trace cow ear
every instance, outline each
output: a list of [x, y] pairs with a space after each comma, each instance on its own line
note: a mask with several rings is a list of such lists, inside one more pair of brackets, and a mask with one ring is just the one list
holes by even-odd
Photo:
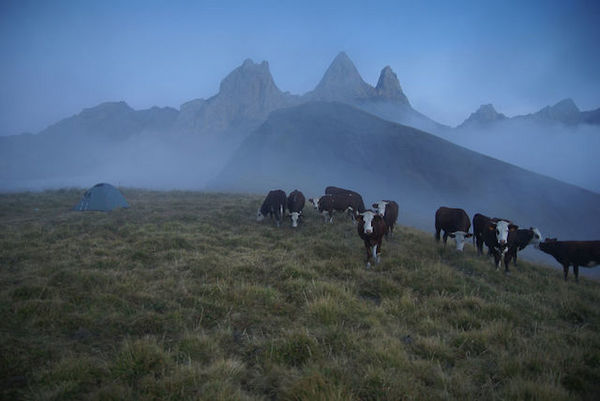
[[488, 223], [487, 228], [489, 231], [494, 231], [496, 227], [494, 224], [489, 224]]
[[516, 231], [518, 229], [518, 225], [510, 224], [509, 226], [509, 230], [512, 231]]
[[449, 237], [454, 238], [455, 238], [456, 234], [455, 236], [455, 233], [451, 233], [450, 232]]
[[469, 234], [466, 234], [465, 238], [469, 238], [473, 236], [473, 234], [471, 233], [467, 233]]

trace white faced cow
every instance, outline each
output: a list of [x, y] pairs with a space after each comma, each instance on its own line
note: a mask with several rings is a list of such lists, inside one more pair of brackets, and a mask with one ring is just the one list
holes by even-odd
[[377, 202], [372, 205], [376, 210], [379, 215], [383, 217], [387, 227], [386, 238], [387, 240], [388, 234], [393, 236], [393, 229], [396, 222], [398, 218], [398, 205], [395, 201], [391, 200], [383, 200], [378, 202]]
[[435, 217], [435, 227], [436, 233], [435, 235], [436, 241], [440, 241], [440, 232], [444, 230], [443, 241], [445, 246], [448, 237], [454, 238], [456, 243], [456, 249], [462, 252], [467, 238], [471, 238], [472, 234], [468, 233], [471, 225], [468, 215], [463, 209], [457, 208], [440, 207], [436, 212]]
[[522, 250], [529, 245], [532, 245], [538, 247], [541, 241], [542, 237], [540, 230], [534, 227], [530, 227], [529, 229], [519, 229], [515, 231], [509, 231], [508, 240], [508, 249], [505, 255], [505, 264], [507, 268], [512, 258], [516, 267], [517, 264], [517, 252]]
[[357, 230], [359, 237], [363, 240], [366, 250], [366, 267], [368, 270], [371, 266], [370, 260], [372, 257], [377, 265], [380, 261], [380, 257], [383, 237], [387, 231], [387, 228], [382, 216], [373, 211], [368, 210], [362, 213], [357, 214], [358, 221]]
[[[508, 249], [508, 236], [510, 231], [516, 231], [519, 227], [508, 221], [496, 218], [491, 219], [480, 214], [476, 214], [473, 219], [474, 231], [476, 231], [478, 236], [477, 241], [478, 252], [480, 253], [484, 242], [488, 248], [490, 254], [494, 256], [496, 269], [499, 269], [502, 259]], [[509, 272], [506, 258], [504, 258], [505, 264], [505, 272]]]
[[293, 228], [296, 228], [300, 219], [302, 216], [302, 211], [304, 207], [305, 203], [305, 198], [303, 194], [297, 190], [293, 190], [289, 195], [287, 199], [287, 206]]

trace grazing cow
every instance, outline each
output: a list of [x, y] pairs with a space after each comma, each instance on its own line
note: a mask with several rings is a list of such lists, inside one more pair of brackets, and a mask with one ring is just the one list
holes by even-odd
[[363, 213], [366, 209], [361, 195], [357, 192], [350, 190], [333, 186], [328, 186], [325, 190], [325, 194], [334, 195], [352, 195], [358, 199], [354, 201], [356, 209], [352, 209], [354, 213]]
[[284, 191], [280, 190], [273, 190], [268, 193], [262, 205], [259, 209], [257, 213], [257, 221], [262, 221], [266, 215], [270, 215], [271, 219], [275, 218], [276, 225], [279, 227], [283, 216], [285, 211], [286, 199], [286, 195]]
[[[477, 239], [478, 254], [482, 253], [483, 243], [487, 246], [490, 254], [494, 257], [496, 269], [499, 269], [501, 263], [504, 255], [508, 249], [508, 236], [510, 231], [516, 231], [519, 227], [508, 221], [496, 218], [489, 218], [480, 214], [476, 214], [473, 219], [473, 223], [474, 233]], [[505, 258], [505, 273], [509, 271]]]
[[297, 227], [299, 221], [302, 216], [302, 211], [304, 207], [305, 203], [305, 198], [303, 194], [297, 190], [293, 190], [289, 195], [287, 199], [287, 208], [291, 219], [292, 227]]
[[570, 264], [573, 265], [573, 271], [577, 282], [578, 279], [579, 266], [588, 267], [592, 267], [600, 264], [600, 241], [557, 241], [556, 238], [550, 239], [548, 238], [539, 244], [539, 249], [552, 256], [563, 266], [564, 274], [564, 280], [566, 281]]
[[370, 260], [371, 256], [377, 265], [380, 261], [380, 257], [382, 245], [382, 240], [387, 230], [385, 222], [383, 218], [375, 212], [370, 210], [357, 214], [358, 221], [357, 230], [359, 236], [364, 242], [366, 250], [366, 267], [368, 270], [371, 266]]
[[513, 259], [514, 265], [517, 266], [517, 251], [521, 251], [530, 244], [537, 247], [541, 240], [542, 236], [539, 229], [532, 227], [528, 229], [519, 229], [515, 231], [510, 231], [508, 237], [508, 249], [505, 255], [505, 266], [509, 265], [511, 259]]
[[440, 207], [436, 212], [435, 217], [435, 227], [436, 231], [435, 238], [439, 243], [440, 237], [440, 232], [444, 230], [443, 241], [445, 246], [448, 236], [455, 238], [456, 244], [456, 249], [459, 251], [463, 251], [465, 240], [473, 235], [468, 232], [471, 225], [468, 215], [463, 209], [457, 208]]
[[387, 227], [386, 237], [387, 239], [388, 235], [393, 235], [393, 229], [398, 217], [398, 205], [395, 201], [389, 200], [383, 200], [378, 202], [377, 202], [372, 205], [376, 210], [379, 215], [383, 217]]
[[329, 216], [329, 222], [333, 223], [333, 211], [348, 212], [351, 216], [354, 222], [357, 212], [355, 211], [359, 210], [362, 200], [351, 194], [327, 194], [315, 199], [311, 198], [308, 200], [313, 206], [316, 209], [322, 214], [326, 222]]

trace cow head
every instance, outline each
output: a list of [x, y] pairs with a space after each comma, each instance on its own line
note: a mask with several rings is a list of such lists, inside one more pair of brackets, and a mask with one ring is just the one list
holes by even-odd
[[313, 205], [314, 209], [318, 209], [318, 205], [320, 198], [315, 198], [317, 199], [311, 198], [310, 199], [309, 197], [308, 202]]
[[257, 222], [261, 222], [264, 218], [265, 216], [261, 213], [261, 209], [259, 208], [257, 212], [256, 220]]
[[509, 231], [516, 231], [518, 228], [518, 226], [503, 220], [500, 220], [496, 222], [490, 222], [488, 225], [488, 230], [495, 231], [495, 235], [499, 248], [504, 252], [507, 248], [507, 243], [508, 235]]
[[290, 213], [290, 217], [293, 229], [297, 227], [301, 217], [302, 217], [302, 211], [298, 211], [300, 212], [292, 212]]
[[389, 202], [381, 201], [374, 203], [371, 206], [375, 208], [377, 212], [380, 216], [384, 216], [385, 214], [386, 207]]
[[368, 210], [362, 213], [358, 213], [357, 216], [362, 220], [364, 224], [363, 226], [363, 230], [365, 234], [369, 234], [373, 233], [373, 226], [372, 224], [374, 219], [376, 215], [376, 213]]
[[466, 239], [471, 237], [474, 235], [471, 233], [467, 233], [463, 231], [457, 231], [449, 234], [450, 237], [455, 239], [456, 245], [456, 250], [462, 252], [464, 247], [465, 242], [466, 244]]
[[533, 233], [533, 236], [530, 242], [530, 243], [536, 247], [539, 247], [540, 241], [541, 243], [542, 237], [541, 233], [538, 228], [532, 227], [530, 227], [530, 231], [534, 232]]

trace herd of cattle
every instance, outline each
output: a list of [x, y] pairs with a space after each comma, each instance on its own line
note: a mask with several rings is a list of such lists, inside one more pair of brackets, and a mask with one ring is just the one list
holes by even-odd
[[[600, 241], [559, 241], [555, 238], [546, 238], [543, 242], [541, 233], [538, 228], [521, 229], [508, 219], [484, 216], [478, 213], [473, 216], [473, 232], [470, 234], [471, 221], [464, 209], [441, 207], [435, 213], [435, 238], [438, 242], [443, 230], [443, 241], [445, 245], [448, 237], [455, 239], [457, 251], [462, 251], [468, 238], [472, 238], [479, 256], [483, 254], [483, 244], [488, 248], [488, 254], [494, 257], [496, 269], [504, 262], [505, 272], [509, 271], [510, 261], [517, 265], [517, 252], [531, 245], [554, 257], [564, 268], [564, 280], [567, 280], [569, 266], [573, 266], [575, 278], [578, 282], [579, 266], [592, 267], [600, 264]], [[334, 212], [347, 213], [356, 224], [359, 237], [363, 240], [366, 250], [366, 267], [370, 268], [372, 259], [379, 264], [383, 238], [393, 234], [393, 229], [398, 217], [398, 204], [392, 200], [383, 200], [372, 204], [373, 209], [366, 209], [361, 194], [351, 190], [330, 186], [325, 189], [325, 195], [318, 198], [311, 198], [307, 201], [328, 221], [332, 224]], [[270, 216], [279, 227], [287, 211], [293, 227], [297, 227], [303, 216], [303, 210], [306, 201], [303, 193], [295, 189], [286, 197], [284, 190], [274, 190], [269, 192], [257, 213], [257, 221], [262, 221], [265, 216]]]

